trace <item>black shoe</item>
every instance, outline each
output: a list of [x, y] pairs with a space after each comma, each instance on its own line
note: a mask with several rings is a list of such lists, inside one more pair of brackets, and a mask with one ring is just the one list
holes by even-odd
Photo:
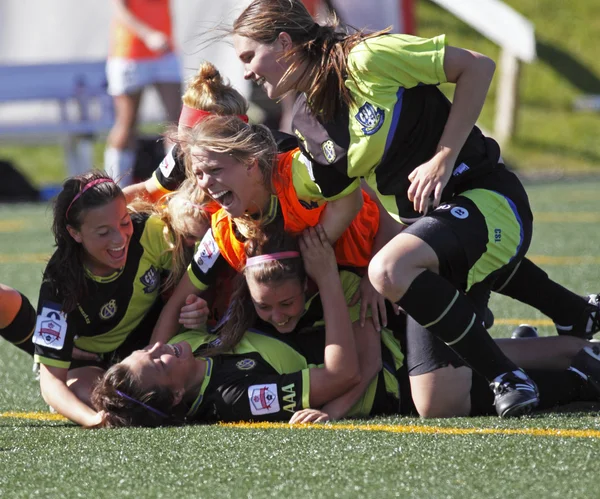
[[513, 331], [511, 337], [512, 339], [525, 338], [534, 338], [539, 336], [537, 328], [527, 324], [521, 324]]
[[497, 412], [500, 417], [513, 417], [527, 414], [539, 404], [539, 396], [536, 384], [521, 370], [516, 370], [499, 376], [493, 380], [490, 386], [494, 393], [495, 397], [494, 404]]
[[573, 359], [569, 369], [576, 372], [600, 393], [600, 346], [594, 345], [592, 346], [587, 346], [580, 350]]
[[592, 294], [583, 297], [589, 303], [581, 317], [574, 324], [566, 326], [562, 326], [556, 323], [555, 326], [559, 335], [568, 335], [588, 339], [592, 339], [594, 335], [600, 331], [600, 294]]

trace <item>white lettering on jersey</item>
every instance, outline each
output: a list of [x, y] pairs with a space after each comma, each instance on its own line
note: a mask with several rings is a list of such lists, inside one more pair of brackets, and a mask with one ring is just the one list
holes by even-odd
[[174, 158], [173, 153], [175, 146], [173, 146], [162, 161], [159, 166], [162, 173], [165, 178], [169, 178], [174, 168], [176, 163]]
[[251, 413], [254, 415], [261, 415], [265, 414], [276, 413], [280, 411], [280, 407], [278, 398], [277, 385], [275, 384], [267, 384], [265, 385], [253, 385], [248, 388], [248, 395], [250, 403]]
[[33, 343], [46, 347], [58, 350], [63, 348], [67, 330], [66, 315], [54, 308], [44, 306], [40, 315], [37, 317], [35, 330], [32, 339]]
[[217, 260], [220, 254], [220, 250], [213, 236], [212, 230], [208, 230], [205, 234], [202, 240], [197, 247], [194, 259], [201, 271], [206, 274], [210, 270]]

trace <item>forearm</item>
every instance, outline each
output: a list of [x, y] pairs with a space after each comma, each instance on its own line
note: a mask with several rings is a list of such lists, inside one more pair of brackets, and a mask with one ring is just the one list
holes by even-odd
[[350, 225], [355, 217], [361, 210], [363, 203], [362, 193], [360, 187], [351, 193], [341, 198], [328, 202], [321, 215], [319, 222], [323, 227], [329, 241], [333, 244], [344, 232]]
[[[72, 421], [83, 426], [89, 426], [94, 425], [97, 412], [81, 401], [70, 391], [65, 382], [50, 375], [41, 373], [40, 386], [42, 396], [45, 402], [57, 412]], [[40, 368], [45, 370], [45, 365]]]
[[138, 36], [143, 39], [145, 38], [154, 32], [152, 28], [141, 21], [131, 13], [131, 11], [127, 8], [125, 0], [113, 0], [115, 16], [118, 20], [134, 32]]
[[365, 393], [370, 384], [380, 371], [382, 366], [381, 353], [381, 340], [380, 335], [370, 323], [364, 327], [360, 327], [359, 322], [353, 323], [355, 334], [355, 340], [358, 352], [360, 371], [360, 381], [356, 386], [345, 393], [341, 396], [324, 405], [321, 410], [328, 415], [330, 420], [341, 419], [346, 415]]
[[[453, 164], [478, 118], [483, 107], [495, 69], [495, 63], [490, 59], [480, 54], [464, 51], [459, 57], [469, 57], [468, 61], [455, 76], [451, 70], [447, 70], [448, 79], [456, 83], [452, 105], [449, 116], [437, 148], [437, 153], [444, 155], [451, 159]], [[449, 51], [446, 55], [451, 54], [452, 47], [448, 47]]]

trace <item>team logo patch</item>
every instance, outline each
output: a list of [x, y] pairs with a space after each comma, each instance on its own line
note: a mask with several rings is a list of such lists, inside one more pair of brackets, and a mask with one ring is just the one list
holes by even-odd
[[163, 160], [159, 165], [161, 172], [165, 178], [169, 178], [176, 164], [176, 162], [173, 152], [174, 154], [175, 145], [169, 151]]
[[44, 302], [41, 313], [37, 316], [35, 331], [32, 338], [32, 342], [38, 345], [58, 350], [62, 349], [64, 345], [67, 329], [66, 315], [60, 311], [60, 306], [54, 303]]
[[101, 307], [99, 314], [100, 319], [104, 320], [108, 320], [112, 318], [116, 314], [117, 310], [116, 300], [112, 299]]
[[241, 360], [236, 363], [236, 367], [240, 370], [249, 370], [253, 369], [256, 365], [256, 361], [252, 359], [247, 358]]
[[455, 217], [459, 219], [466, 219], [469, 215], [469, 214], [468, 210], [462, 207], [456, 206], [449, 211]]
[[248, 388], [248, 395], [250, 403], [251, 413], [254, 415], [262, 415], [280, 412], [280, 407], [277, 392], [277, 384], [268, 384], [266, 385], [253, 385]]
[[442, 204], [438, 206], [437, 210], [447, 210], [451, 208], [452, 206], [452, 205], [445, 203], [447, 204]]
[[453, 177], [457, 177], [469, 170], [469, 168], [465, 163], [461, 163], [453, 172], [452, 175]]
[[336, 160], [337, 156], [335, 150], [335, 146], [332, 140], [329, 139], [324, 142], [321, 145], [322, 150], [325, 158], [327, 162], [331, 164]]
[[355, 117], [362, 127], [362, 132], [366, 135], [373, 135], [380, 129], [383, 124], [385, 118], [385, 114], [383, 110], [374, 106], [367, 102], [362, 106], [360, 107]]
[[206, 274], [212, 267], [217, 260], [220, 254], [220, 251], [213, 235], [212, 230], [208, 230], [197, 248], [194, 259], [201, 271]]
[[147, 294], [153, 293], [158, 287], [160, 281], [160, 277], [157, 269], [153, 265], [140, 277], [140, 281], [144, 287], [143, 292]]

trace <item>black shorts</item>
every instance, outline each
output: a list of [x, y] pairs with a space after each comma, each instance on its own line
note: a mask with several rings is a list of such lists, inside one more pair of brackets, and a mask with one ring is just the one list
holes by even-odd
[[[439, 259], [439, 273], [460, 289], [467, 291], [476, 284], [484, 282], [490, 285], [501, 276], [510, 274], [514, 268], [524, 257], [531, 243], [533, 218], [525, 191], [514, 174], [500, 167], [495, 173], [496, 181], [492, 182], [487, 179], [486, 188], [475, 185], [456, 196], [410, 226], [404, 232], [418, 237], [432, 247]], [[507, 196], [506, 192], [511, 192], [511, 197]]]

